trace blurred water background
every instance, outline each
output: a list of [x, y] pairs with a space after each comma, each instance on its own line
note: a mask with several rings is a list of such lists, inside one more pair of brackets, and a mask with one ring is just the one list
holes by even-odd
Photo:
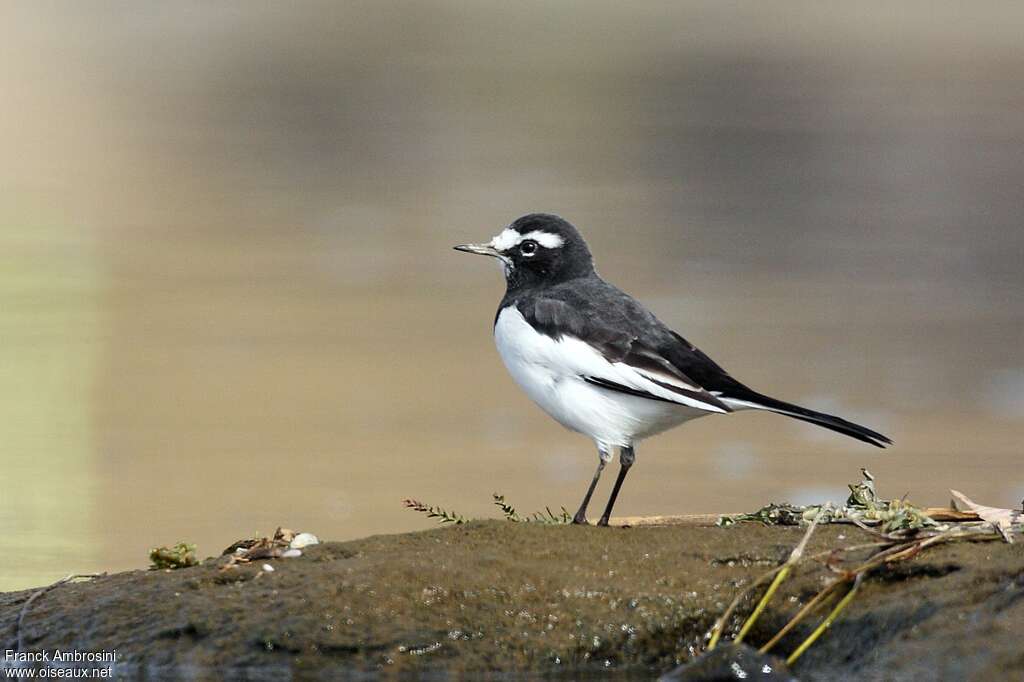
[[552, 423], [513, 386], [494, 351], [489, 327], [504, 285], [494, 265], [450, 251], [451, 244], [488, 239], [521, 213], [556, 211], [585, 230], [603, 275], [644, 300], [664, 319], [756, 389], [861, 421], [895, 438], [887, 452], [773, 415], [710, 417], [644, 443], [617, 510], [621, 515], [751, 510], [771, 501], [841, 500], [862, 465], [874, 472], [883, 494], [942, 505], [952, 486], [989, 505], [1017, 505], [1024, 496], [1024, 190], [1024, 5], [941, 3], [622, 3], [588, 2], [6, 3], [0, 11], [3, 163], [0, 167], [0, 517], [1, 589], [43, 584], [69, 572], [143, 567], [149, 547], [188, 539], [209, 556], [238, 538], [282, 524], [336, 540], [431, 525], [399, 504], [410, 495], [474, 516], [495, 515], [489, 496], [499, 490], [522, 510], [577, 505], [595, 463], [592, 444]]

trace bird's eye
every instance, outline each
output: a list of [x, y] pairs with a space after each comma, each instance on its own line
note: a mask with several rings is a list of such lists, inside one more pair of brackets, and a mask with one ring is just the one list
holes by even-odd
[[525, 256], [531, 256], [535, 254], [539, 245], [535, 241], [531, 240], [527, 240], [522, 242], [520, 246], [520, 252]]

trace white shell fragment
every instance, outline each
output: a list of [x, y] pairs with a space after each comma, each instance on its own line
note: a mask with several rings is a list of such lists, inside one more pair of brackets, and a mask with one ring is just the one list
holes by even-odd
[[269, 564], [265, 563], [262, 566], [263, 571], [268, 572], [273, 572], [275, 571], [274, 567]]
[[281, 554], [281, 558], [296, 558], [302, 556], [302, 551], [299, 549], [288, 549]]
[[320, 543], [319, 539], [311, 533], [302, 532], [295, 536], [289, 545], [291, 549], [300, 549], [307, 546], [316, 545]]

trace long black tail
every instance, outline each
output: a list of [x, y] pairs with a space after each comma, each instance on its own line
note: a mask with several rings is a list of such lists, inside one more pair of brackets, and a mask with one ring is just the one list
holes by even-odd
[[817, 425], [865, 442], [880, 448], [884, 448], [893, 442], [890, 438], [875, 431], [836, 416], [814, 411], [760, 394], [743, 386], [743, 390], [729, 392], [720, 397], [742, 401], [757, 409], [764, 409]]

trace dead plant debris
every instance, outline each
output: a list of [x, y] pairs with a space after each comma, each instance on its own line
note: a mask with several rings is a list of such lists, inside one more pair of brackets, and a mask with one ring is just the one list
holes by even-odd
[[[262, 561], [281, 558], [294, 558], [302, 556], [302, 548], [311, 545], [319, 544], [319, 539], [311, 533], [299, 533], [283, 527], [278, 527], [273, 535], [268, 537], [256, 537], [240, 540], [227, 547], [221, 554], [219, 570], [224, 571], [231, 570], [239, 565], [255, 561]], [[270, 568], [269, 573], [274, 569], [265, 564], [264, 569]]]
[[[885, 500], [877, 495], [874, 476], [862, 468], [863, 481], [850, 485], [851, 494], [842, 508], [833, 510], [830, 504], [805, 506], [772, 504], [752, 513], [720, 517], [718, 525], [728, 526], [745, 521], [755, 521], [770, 525], [797, 525], [810, 521], [807, 531], [786, 562], [763, 575], [738, 594], [707, 634], [707, 652], [714, 650], [734, 611], [762, 585], [770, 584], [734, 638], [734, 643], [740, 643], [788, 576], [805, 558], [818, 560], [823, 571], [824, 587], [758, 650], [764, 655], [813, 612], [839, 594], [843, 595], [821, 621], [803, 640], [784, 661], [790, 667], [832, 625], [858, 593], [863, 582], [875, 572], [884, 570], [895, 563], [913, 558], [930, 546], [959, 541], [1003, 540], [1013, 543], [1013, 535], [1024, 531], [1024, 512], [978, 505], [958, 491], [951, 491], [954, 498], [967, 509], [917, 508], [904, 499]], [[808, 557], [803, 557], [803, 550], [817, 526], [823, 523], [852, 523], [871, 532], [878, 538], [877, 542], [833, 549]]]
[[[850, 523], [884, 533], [907, 532], [928, 528], [939, 529], [950, 523], [990, 522], [1006, 531], [1003, 536], [1011, 541], [1013, 528], [1019, 530], [1023, 520], [1021, 512], [977, 505], [956, 491], [951, 491], [955, 497], [961, 496], [961, 502], [966, 509], [951, 507], [916, 507], [905, 498], [881, 499], [876, 492], [875, 479], [869, 471], [862, 469], [863, 481], [848, 486], [851, 492], [844, 506], [829, 511], [823, 523]], [[742, 522], [758, 522], [768, 525], [805, 525], [816, 517], [823, 505], [795, 505], [787, 503], [772, 503], [754, 512], [719, 517], [717, 525], [728, 526]], [[979, 510], [984, 510], [990, 519], [983, 517]]]
[[196, 554], [196, 544], [180, 542], [172, 547], [163, 546], [152, 549], [149, 554], [152, 570], [173, 570], [195, 566], [199, 564]]

